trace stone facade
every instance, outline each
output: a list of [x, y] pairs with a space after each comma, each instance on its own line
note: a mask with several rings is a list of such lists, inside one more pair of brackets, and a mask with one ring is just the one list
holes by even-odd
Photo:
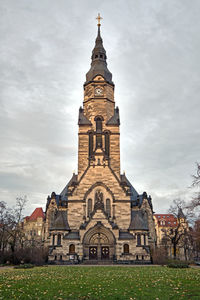
[[118, 262], [151, 263], [150, 250], [155, 244], [155, 231], [151, 198], [146, 193], [138, 194], [125, 175], [120, 173], [120, 127], [119, 108], [115, 107], [114, 92], [114, 85], [111, 74], [107, 67], [106, 54], [100, 33], [100, 25], [98, 25], [98, 33], [92, 55], [92, 61], [90, 70], [86, 75], [86, 81], [84, 85], [84, 92], [83, 107], [79, 108], [78, 157], [78, 173], [73, 175], [71, 179], [60, 194], [53, 193], [47, 199], [44, 235], [45, 241], [49, 248], [49, 262], [59, 263], [57, 262], [67, 263], [71, 261], [85, 261], [110, 260]]

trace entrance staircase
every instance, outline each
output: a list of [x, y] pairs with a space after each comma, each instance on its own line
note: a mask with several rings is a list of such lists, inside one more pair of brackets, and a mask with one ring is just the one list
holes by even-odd
[[85, 260], [81, 263], [84, 265], [112, 265], [114, 264], [112, 260]]

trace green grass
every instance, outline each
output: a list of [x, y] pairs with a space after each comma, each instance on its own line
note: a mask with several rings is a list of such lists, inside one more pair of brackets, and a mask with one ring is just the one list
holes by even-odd
[[98, 267], [76, 266], [53, 266], [51, 267], [38, 267], [31, 269], [24, 270], [16, 269], [0, 269], [0, 299], [77, 299], [107, 299], [111, 300], [124, 299], [143, 299], [148, 300], [152, 299], [156, 300], [173, 299], [200, 299], [200, 269], [195, 269], [191, 268], [187, 269], [172, 269], [165, 267], [138, 267], [102, 266]]

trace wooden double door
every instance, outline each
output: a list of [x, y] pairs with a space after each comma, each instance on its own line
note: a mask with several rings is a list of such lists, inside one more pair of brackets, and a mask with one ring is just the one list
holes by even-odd
[[109, 259], [109, 253], [110, 255], [109, 247], [107, 246], [90, 246], [89, 249], [89, 259], [92, 260], [96, 260], [100, 259], [105, 260]]

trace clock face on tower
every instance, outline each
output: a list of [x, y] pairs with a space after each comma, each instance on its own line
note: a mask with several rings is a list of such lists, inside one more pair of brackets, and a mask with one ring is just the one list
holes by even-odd
[[95, 88], [95, 95], [98, 96], [102, 96], [103, 94], [103, 89], [99, 87]]

